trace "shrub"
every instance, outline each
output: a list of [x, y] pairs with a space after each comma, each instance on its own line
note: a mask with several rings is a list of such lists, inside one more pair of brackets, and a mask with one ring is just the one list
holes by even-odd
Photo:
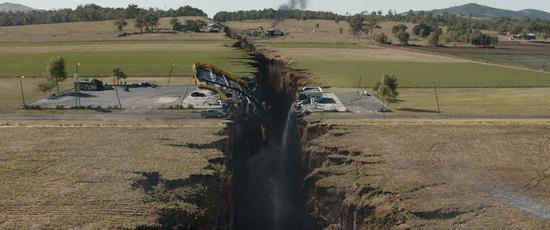
[[390, 43], [388, 37], [383, 33], [375, 35], [375, 40], [377, 43], [384, 44], [388, 44]]
[[432, 46], [438, 46], [439, 44], [440, 34], [434, 31], [428, 36], [428, 44]]

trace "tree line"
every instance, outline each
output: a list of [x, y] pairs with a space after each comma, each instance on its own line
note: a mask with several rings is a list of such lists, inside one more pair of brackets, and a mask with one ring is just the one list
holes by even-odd
[[[429, 12], [422, 11], [418, 12], [411, 11], [400, 14], [393, 10], [389, 10], [385, 13], [379, 10], [370, 12], [365, 10], [359, 14], [353, 15], [340, 15], [335, 13], [322, 11], [286, 10], [265, 9], [263, 10], [255, 10], [231, 12], [223, 11], [218, 13], [214, 16], [214, 20], [222, 22], [229, 21], [256, 20], [260, 20], [264, 19], [273, 20], [280, 18], [302, 20], [316, 19], [333, 20], [337, 22], [344, 21], [348, 22], [352, 28], [354, 32], [366, 32], [365, 27], [371, 31], [373, 22], [391, 21], [404, 23], [423, 24], [433, 27], [449, 27], [449, 31], [453, 31], [449, 36], [445, 38], [448, 41], [467, 42], [471, 41], [470, 37], [477, 35], [480, 30], [490, 30], [499, 32], [501, 34], [511, 34], [534, 33], [540, 38], [545, 39], [550, 38], [550, 20], [530, 19], [501, 18], [487, 19], [479, 19], [466, 16], [444, 13], [435, 15]], [[423, 35], [430, 36], [427, 32]], [[366, 27], [362, 23], [367, 23]]]
[[122, 19], [136, 19], [140, 15], [154, 15], [157, 17], [172, 17], [195, 16], [207, 16], [207, 14], [200, 9], [189, 6], [185, 6], [175, 9], [164, 10], [151, 8], [148, 9], [140, 8], [136, 5], [130, 5], [125, 8], [117, 8], [103, 7], [93, 4], [79, 5], [76, 9], [65, 9], [42, 11], [20, 12], [4, 12], [0, 13], [0, 26], [12, 26], [38, 24], [60, 23], [69, 22], [79, 22], [96, 21]]
[[252, 20], [271, 19], [269, 20], [282, 19], [291, 19], [302, 20], [319, 19], [340, 21], [345, 20], [346, 16], [340, 15], [335, 13], [324, 11], [295, 10], [282, 10], [268, 9], [259, 10], [239, 11], [234, 12], [222, 11], [217, 13], [213, 18], [216, 21], [220, 22], [233, 21]]

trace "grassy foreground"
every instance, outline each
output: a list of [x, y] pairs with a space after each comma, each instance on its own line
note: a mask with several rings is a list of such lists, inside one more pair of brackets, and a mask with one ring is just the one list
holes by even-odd
[[314, 80], [324, 85], [336, 87], [357, 87], [359, 82], [359, 75], [363, 76], [362, 87], [370, 87], [380, 80], [384, 74], [396, 74], [399, 79], [399, 83], [401, 87], [432, 87], [432, 81], [435, 81], [439, 87], [543, 87], [550, 86], [550, 73], [532, 71], [466, 62], [462, 63], [440, 63], [418, 62], [397, 62], [353, 61], [305, 60], [299, 60], [297, 67], [302, 68], [314, 74]]
[[0, 175], [3, 179], [0, 188], [0, 229], [134, 229], [140, 225], [150, 229], [172, 229], [173, 225], [157, 225], [163, 220], [173, 220], [172, 213], [178, 213], [181, 218], [165, 224], [175, 224], [193, 218], [183, 216], [184, 212], [190, 215], [201, 215], [202, 207], [193, 202], [203, 196], [203, 184], [188, 180], [193, 175], [212, 175], [215, 171], [204, 168], [209, 164], [209, 160], [221, 157], [223, 152], [210, 143], [222, 141], [224, 136], [217, 134], [224, 126], [207, 121], [105, 122], [47, 122], [41, 121], [22, 124], [18, 122], [1, 122], [0, 127], [1, 139], [0, 149], [2, 153], [0, 164]]

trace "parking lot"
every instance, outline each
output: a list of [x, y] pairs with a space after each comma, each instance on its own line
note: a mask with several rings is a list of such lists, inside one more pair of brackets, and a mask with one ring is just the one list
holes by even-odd
[[[99, 91], [80, 91], [78, 94], [79, 105], [87, 108], [104, 109], [119, 107], [119, 97], [121, 107], [125, 110], [144, 111], [175, 107], [180, 104], [185, 93], [190, 94], [195, 88], [195, 86], [185, 86], [180, 85], [176, 86], [140, 87], [129, 88], [127, 92], [121, 87], [117, 87], [116, 92], [114, 89]], [[77, 99], [74, 92], [70, 91], [64, 91], [57, 96], [43, 99], [27, 104], [30, 107], [38, 107], [45, 109], [74, 108], [77, 104]]]
[[386, 109], [385, 105], [375, 97], [373, 96], [362, 95], [358, 93], [353, 93], [348, 92], [344, 93], [336, 93], [336, 95], [348, 110], [350, 112], [360, 114], [375, 114], [379, 113], [385, 109]]

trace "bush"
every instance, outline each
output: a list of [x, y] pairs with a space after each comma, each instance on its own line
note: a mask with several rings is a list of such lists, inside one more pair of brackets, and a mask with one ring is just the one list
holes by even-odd
[[413, 28], [413, 32], [414, 34], [422, 37], [426, 37], [434, 31], [434, 28], [423, 23], [417, 25]]
[[392, 74], [386, 74], [381, 81], [376, 83], [375, 87], [373, 88], [377, 95], [382, 99], [386, 101], [395, 100], [399, 94], [397, 90], [398, 84], [398, 80], [396, 76]]
[[428, 44], [432, 46], [438, 46], [439, 44], [440, 34], [434, 31], [428, 36]]
[[498, 38], [495, 36], [493, 36], [479, 32], [474, 34], [473, 34], [470, 39], [471, 40], [471, 44], [476, 46], [477, 47], [495, 47], [498, 42]]
[[402, 31], [396, 34], [396, 36], [400, 42], [400, 44], [404, 45], [408, 45], [408, 42], [410, 38], [410, 34], [408, 32]]
[[375, 35], [375, 40], [377, 43], [384, 44], [390, 44], [388, 37], [383, 33]]
[[407, 26], [403, 24], [398, 24], [400, 25], [397, 25], [393, 27], [392, 28], [392, 33], [395, 34], [396, 34], [402, 31], [406, 31], [408, 28]]

